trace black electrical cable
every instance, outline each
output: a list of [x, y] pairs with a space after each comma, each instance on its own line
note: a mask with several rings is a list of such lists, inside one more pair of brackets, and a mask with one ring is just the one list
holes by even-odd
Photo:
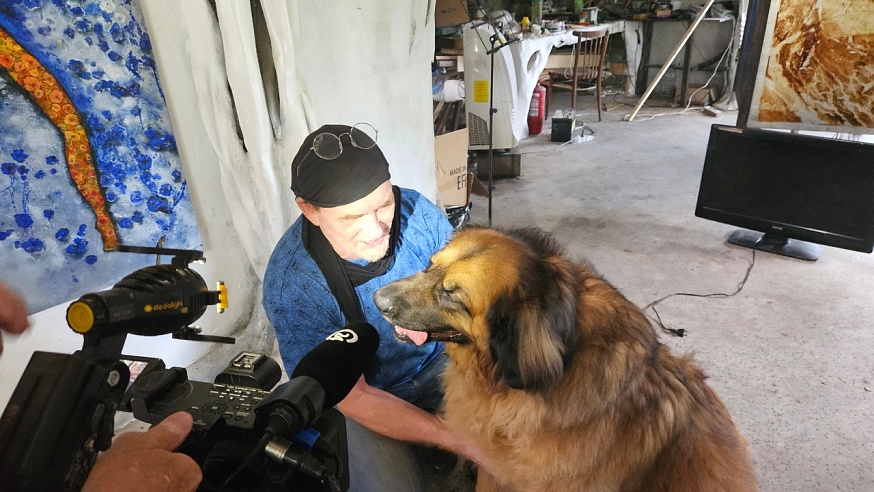
[[242, 462], [240, 464], [216, 490], [216, 492], [220, 492], [243, 470], [251, 463], [264, 448], [273, 437], [270, 432], [266, 432], [252, 450], [246, 459]]
[[755, 264], [755, 260], [758, 243], [761, 242], [761, 238], [753, 249], [751, 261], [746, 271], [744, 278], [739, 282], [735, 291], [729, 294], [725, 293], [698, 294], [694, 293], [686, 293], [680, 292], [667, 295], [646, 305], [643, 310], [651, 309], [655, 315], [658, 326], [665, 332], [680, 337], [685, 335], [687, 330], [681, 328], [677, 329], [668, 327], [663, 323], [659, 314], [655, 307], [656, 305], [669, 298], [676, 296], [684, 296], [704, 298], [726, 298], [731, 297], [737, 294], [742, 290], [750, 275], [752, 269]]

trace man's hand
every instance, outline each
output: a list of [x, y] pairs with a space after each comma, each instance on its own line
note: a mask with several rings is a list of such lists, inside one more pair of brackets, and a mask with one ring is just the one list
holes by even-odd
[[202, 473], [196, 462], [187, 455], [173, 452], [184, 440], [192, 428], [192, 416], [185, 412], [178, 412], [171, 415], [156, 426], [145, 432], [130, 432], [119, 435], [113, 442], [109, 450], [101, 454], [83, 487], [83, 492], [99, 492], [120, 490], [158, 492], [195, 491], [202, 480]]
[[368, 385], [362, 376], [344, 400], [338, 404], [338, 408], [346, 417], [354, 420], [377, 433], [399, 440], [435, 446], [465, 457], [477, 464], [478, 468], [493, 476], [499, 476], [497, 468], [488, 455], [472, 440], [454, 432], [438, 417], [415, 406], [383, 390]]
[[[13, 333], [21, 333], [28, 327], [27, 310], [24, 300], [10, 288], [0, 281], [0, 331], [7, 331]], [[0, 354], [3, 349], [2, 336], [0, 336]]]

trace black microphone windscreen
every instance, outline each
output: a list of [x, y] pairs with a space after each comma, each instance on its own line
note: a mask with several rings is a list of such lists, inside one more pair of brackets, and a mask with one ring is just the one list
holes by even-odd
[[290, 375], [290, 379], [300, 376], [307, 376], [316, 380], [325, 391], [325, 408], [333, 407], [347, 396], [375, 354], [380, 343], [379, 334], [373, 326], [364, 322], [355, 322], [332, 334], [303, 357]]

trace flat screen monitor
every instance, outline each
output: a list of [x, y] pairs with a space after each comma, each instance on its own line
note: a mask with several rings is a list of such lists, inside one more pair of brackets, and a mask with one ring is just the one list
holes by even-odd
[[808, 260], [817, 260], [822, 245], [868, 253], [874, 249], [874, 144], [774, 131], [718, 125], [712, 125], [708, 144], [695, 214], [699, 217], [744, 228], [731, 234], [727, 240], [731, 243]]

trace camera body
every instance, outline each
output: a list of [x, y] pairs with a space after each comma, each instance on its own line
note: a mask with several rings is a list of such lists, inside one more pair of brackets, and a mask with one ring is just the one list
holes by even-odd
[[[243, 351], [210, 383], [189, 380], [185, 368], [167, 368], [161, 359], [121, 355], [127, 335], [156, 336], [167, 334], [183, 340], [235, 343], [233, 338], [201, 334], [200, 329], [190, 326], [212, 304], [221, 312], [227, 307], [227, 290], [220, 281], [216, 290], [209, 290], [200, 275], [186, 265], [203, 259], [202, 252], [143, 247], [119, 247], [119, 251], [159, 255], [158, 265], [138, 269], [107, 290], [84, 295], [67, 308], [67, 324], [83, 337], [83, 348], [70, 355], [35, 351], [0, 418], [0, 477], [4, 491], [80, 491], [99, 453], [111, 447], [116, 410], [129, 411], [139, 420], [155, 425], [179, 409], [194, 415], [195, 427], [177, 451], [190, 455], [202, 468], [204, 478], [198, 490], [347, 490], [349, 483], [345, 417], [333, 407], [339, 399], [325, 405], [325, 385], [306, 374], [274, 388], [282, 373], [277, 362], [265, 355]], [[331, 368], [334, 359], [316, 361], [317, 373]], [[374, 341], [364, 354], [373, 356], [379, 339], [373, 330]], [[170, 265], [160, 265], [160, 255], [175, 255]], [[343, 374], [353, 384], [360, 371]]]
[[276, 362], [265, 355], [249, 352], [242, 352], [235, 357], [226, 369], [216, 376], [213, 384], [189, 380], [185, 368], [166, 368], [160, 359], [152, 359], [143, 371], [131, 380], [130, 386], [122, 399], [120, 410], [132, 412], [135, 418], [146, 423], [157, 424], [167, 416], [183, 409], [194, 417], [194, 432], [208, 431], [222, 418], [228, 426], [246, 429], [254, 428], [255, 421], [254, 407], [270, 395], [270, 391], [281, 378], [281, 370]]
[[95, 363], [78, 352], [70, 355], [35, 351], [0, 420], [0, 469], [4, 490], [73, 491], [81, 489], [98, 453], [110, 448], [115, 410], [130, 412], [140, 421], [156, 425], [176, 411], [188, 411], [194, 418], [194, 428], [177, 451], [187, 454], [201, 466], [204, 478], [198, 490], [331, 491], [324, 481], [325, 476], [331, 476], [333, 490], [345, 490], [349, 488], [348, 456], [345, 417], [333, 407], [323, 410], [310, 427], [287, 439], [277, 438], [260, 450], [256, 450], [266, 422], [266, 412], [258, 413], [261, 404], [270, 401], [281, 373], [278, 363], [266, 355], [242, 351], [211, 383], [189, 380], [185, 368], [166, 368], [163, 360], [122, 355], [113, 363]]
[[274, 452], [256, 452], [254, 458], [235, 477], [230, 475], [247, 460], [256, 446], [267, 422], [266, 413], [259, 410], [273, 395], [272, 390], [281, 377], [281, 370], [277, 362], [265, 355], [243, 351], [210, 383], [189, 380], [185, 368], [166, 368], [160, 359], [151, 359], [146, 367], [132, 382], [122, 398], [119, 410], [132, 412], [135, 419], [155, 425], [176, 411], [186, 411], [194, 417], [194, 428], [179, 450], [190, 456], [202, 467], [204, 478], [199, 490], [217, 490], [226, 480], [231, 479], [221, 490], [270, 490], [321, 491], [327, 488], [318, 477], [311, 476], [301, 462], [306, 457], [307, 462], [334, 478], [340, 490], [347, 490], [349, 483], [345, 416], [335, 409], [325, 409], [311, 426], [286, 440], [272, 440], [266, 448], [284, 446], [285, 460]]

